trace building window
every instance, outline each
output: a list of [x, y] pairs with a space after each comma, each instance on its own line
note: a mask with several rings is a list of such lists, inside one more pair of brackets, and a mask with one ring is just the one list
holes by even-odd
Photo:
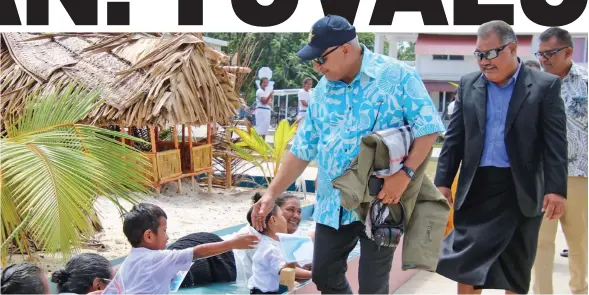
[[433, 55], [433, 60], [457, 60], [461, 61], [464, 60], [464, 56], [460, 55]]
[[573, 61], [579, 63], [587, 63], [587, 39], [584, 37], [576, 37], [578, 38], [573, 38], [573, 45], [574, 49], [573, 54]]

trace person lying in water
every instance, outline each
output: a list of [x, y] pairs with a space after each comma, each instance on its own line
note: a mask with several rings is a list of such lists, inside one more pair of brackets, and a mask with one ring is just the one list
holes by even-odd
[[[280, 281], [280, 273], [283, 268], [295, 268], [295, 278], [310, 279], [312, 275], [311, 271], [296, 267], [296, 263], [287, 263], [284, 258], [280, 247], [278, 233], [287, 233], [287, 221], [282, 210], [279, 206], [275, 205], [264, 221], [267, 226], [260, 234], [262, 235], [260, 241], [252, 258], [252, 274], [248, 281], [248, 287], [250, 290], [250, 294], [274, 294], [278, 293]], [[248, 212], [247, 219], [251, 227], [253, 225], [251, 216], [253, 207]], [[254, 196], [254, 204], [262, 197], [259, 193]]]

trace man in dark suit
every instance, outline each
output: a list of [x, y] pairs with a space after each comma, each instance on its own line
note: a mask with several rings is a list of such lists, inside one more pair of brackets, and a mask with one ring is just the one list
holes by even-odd
[[563, 214], [567, 185], [567, 148], [565, 108], [560, 95], [561, 83], [557, 76], [530, 69], [517, 56], [517, 39], [511, 27], [503, 21], [491, 21], [479, 27], [475, 54], [481, 71], [469, 74], [461, 78], [454, 110], [439, 159], [435, 180], [436, 187], [451, 201], [450, 187], [459, 168], [460, 173], [454, 206], [454, 229], [445, 239], [437, 270], [439, 274], [458, 282], [458, 294], [480, 293], [484, 289], [500, 289], [521, 294], [528, 293], [542, 215], [549, 219], [559, 218]]

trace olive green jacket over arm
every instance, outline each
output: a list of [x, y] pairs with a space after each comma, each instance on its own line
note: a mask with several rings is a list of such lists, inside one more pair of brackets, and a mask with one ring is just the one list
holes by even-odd
[[[404, 203], [405, 211], [402, 263], [403, 270], [412, 269], [419, 269], [435, 272], [450, 210], [450, 204], [437, 189], [425, 173], [431, 154], [431, 150], [423, 163], [415, 170], [416, 174], [399, 200]], [[356, 209], [361, 221], [365, 222], [370, 203], [375, 198], [369, 195], [367, 183], [370, 176], [375, 171], [389, 168], [390, 159], [388, 147], [377, 133], [373, 133], [362, 138], [359, 155], [353, 160], [351, 165], [343, 174], [332, 181], [333, 187], [341, 191], [341, 205], [348, 210]], [[390, 207], [392, 218], [397, 220], [401, 217], [399, 205], [391, 203]]]

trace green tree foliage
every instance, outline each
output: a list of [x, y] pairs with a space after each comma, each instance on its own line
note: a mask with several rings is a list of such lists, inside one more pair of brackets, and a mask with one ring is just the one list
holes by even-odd
[[400, 42], [398, 45], [398, 60], [414, 61], [415, 59], [415, 43], [413, 42]]
[[[296, 52], [306, 44], [309, 34], [307, 33], [209, 33], [205, 36], [224, 40], [229, 42], [228, 48], [224, 49], [227, 53], [234, 54], [238, 45], [243, 38], [250, 38], [258, 42], [255, 57], [260, 56], [259, 60], [251, 66], [252, 70], [252, 74], [257, 75], [257, 71], [262, 67], [266, 66], [271, 68], [273, 73], [272, 79], [275, 83], [274, 89], [289, 89], [302, 87], [302, 79], [309, 76], [317, 82], [322, 76], [313, 70], [312, 62], [303, 62], [296, 56]], [[374, 33], [358, 33], [360, 42], [366, 45], [370, 50], [374, 50]], [[248, 103], [254, 102], [256, 86], [252, 83], [251, 85], [244, 85], [241, 91], [247, 97]]]

